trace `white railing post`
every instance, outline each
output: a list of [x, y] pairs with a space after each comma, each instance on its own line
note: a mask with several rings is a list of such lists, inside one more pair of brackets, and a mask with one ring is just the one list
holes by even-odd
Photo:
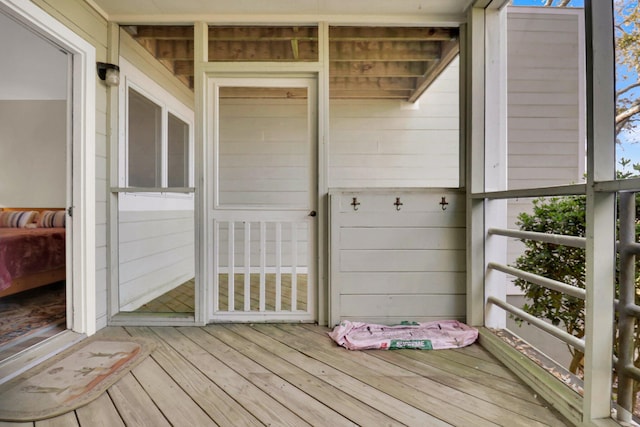
[[263, 220], [260, 223], [260, 271], [259, 294], [259, 311], [264, 312], [266, 308], [266, 224]]
[[484, 39], [485, 25], [483, 8], [471, 7], [468, 12], [468, 22], [462, 32], [466, 37], [462, 41], [461, 51], [464, 67], [462, 71], [465, 76], [465, 104], [463, 125], [465, 140], [465, 163], [466, 171], [465, 175], [467, 192], [467, 217], [466, 221], [467, 229], [467, 277], [466, 322], [474, 326], [484, 326], [484, 200], [470, 198], [470, 193], [484, 193], [484, 137], [484, 93], [485, 73], [484, 62], [485, 52]]
[[228, 273], [227, 278], [228, 300], [228, 305], [227, 310], [231, 312], [235, 309], [235, 221], [228, 221]]
[[276, 269], [275, 297], [275, 311], [277, 312], [281, 311], [282, 287], [282, 223], [277, 221], [276, 226], [275, 237], [275, 247]]
[[[499, 191], [507, 189], [507, 91], [506, 85], [507, 77], [507, 33], [506, 8], [494, 8], [490, 6], [485, 9], [485, 119], [484, 170], [485, 180], [484, 191]], [[489, 227], [507, 227], [507, 200], [485, 200], [485, 216], [484, 233], [486, 237], [485, 244], [485, 263], [491, 261], [506, 264], [507, 252], [506, 239], [488, 235]], [[486, 304], [490, 297], [506, 300], [506, 277], [504, 273], [495, 270], [485, 269], [485, 327], [501, 329], [506, 328], [506, 312], [492, 304]]]
[[244, 227], [244, 295], [244, 311], [248, 312], [252, 309], [250, 307], [251, 299], [251, 284], [250, 280], [251, 276], [251, 235], [250, 230], [251, 226], [251, 222], [245, 220]]
[[586, 275], [585, 362], [583, 421], [588, 422], [599, 419], [610, 418], [611, 404], [613, 333], [614, 312], [615, 266], [615, 192], [595, 192], [594, 187], [595, 182], [615, 180], [615, 137], [614, 118], [615, 110], [614, 67], [613, 6], [611, 0], [586, 0], [585, 5], [585, 26], [587, 89], [587, 150]]

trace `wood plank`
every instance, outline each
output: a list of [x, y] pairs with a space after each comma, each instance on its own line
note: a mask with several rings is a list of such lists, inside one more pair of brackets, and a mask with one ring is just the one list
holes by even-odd
[[[481, 399], [519, 414], [528, 414], [533, 419], [546, 424], [552, 423], [557, 419], [546, 407], [546, 402], [539, 400], [522, 398], [493, 388], [488, 382], [480, 383], [471, 381], [450, 373], [446, 373], [438, 368], [407, 357], [406, 352], [384, 351], [370, 352], [375, 357], [403, 367], [415, 373], [429, 378], [448, 387], [467, 393], [475, 398]], [[529, 397], [535, 394], [530, 392]]]
[[33, 427], [35, 423], [31, 422], [16, 422], [0, 421], [0, 427]]
[[153, 427], [170, 426], [170, 424], [141, 386], [136, 380], [131, 373], [130, 373], [109, 388], [108, 393], [115, 406], [126, 425], [145, 426]]
[[408, 376], [414, 378], [418, 376], [399, 369], [393, 369], [391, 365], [374, 363], [375, 359], [368, 356], [363, 352], [349, 352], [341, 348], [336, 347], [328, 337], [324, 340], [313, 339], [306, 334], [300, 335], [290, 328], [281, 329], [272, 325], [254, 325], [255, 328], [296, 349], [309, 357], [334, 367], [346, 375], [350, 375], [366, 384], [407, 403], [427, 413], [448, 423], [457, 425], [492, 426], [497, 424], [484, 418], [485, 412], [475, 408], [467, 402], [454, 406], [448, 393], [440, 387], [434, 389], [430, 384], [418, 389], [402, 381]]
[[[452, 352], [474, 354], [478, 352], [488, 353], [478, 345], [474, 344], [463, 349], [449, 350], [444, 353], [440, 352], [426, 351], [404, 352], [404, 356], [432, 366], [437, 369], [450, 374], [482, 384], [486, 384], [497, 390], [516, 396], [526, 401], [534, 402], [538, 401], [533, 396], [530, 389], [524, 387], [522, 382], [509, 371], [495, 371], [500, 373], [500, 375], [489, 375], [485, 372], [486, 368], [479, 369], [485, 364], [477, 361], [469, 366], [469, 364], [463, 364], [453, 360], [457, 357], [449, 354]], [[318, 334], [325, 335], [328, 330], [327, 328], [313, 325], [303, 325], [303, 327]], [[491, 363], [498, 368], [505, 368], [499, 363], [495, 363], [495, 358], [490, 355]], [[478, 349], [471, 352], [470, 349]]]
[[421, 62], [385, 62], [363, 61], [345, 61], [340, 62], [330, 62], [329, 67], [329, 76], [334, 77], [419, 77], [423, 75], [426, 66]]
[[[317, 424], [318, 419], [329, 425], [427, 425], [431, 426], [462, 425], [559, 426], [564, 424], [519, 380], [514, 381], [499, 375], [502, 366], [480, 346], [474, 345], [460, 349], [436, 351], [379, 351], [351, 352], [337, 346], [326, 334], [329, 329], [315, 325], [267, 325], [226, 324], [205, 327], [169, 328], [108, 327], [98, 332], [99, 337], [145, 336], [156, 341], [157, 346], [152, 355], [100, 398], [101, 402], [84, 408], [86, 419], [101, 418], [106, 424], [147, 425], [296, 425]], [[53, 425], [78, 425], [75, 413], [70, 413]], [[194, 410], [206, 420], [188, 418]], [[141, 376], [140, 369], [148, 371]]]
[[183, 334], [204, 348], [230, 368], [237, 372], [250, 382], [289, 409], [310, 424], [322, 419], [327, 425], [338, 426], [352, 426], [353, 422], [339, 414], [272, 372], [236, 350], [228, 346], [213, 335], [219, 327], [210, 327], [205, 330], [197, 328], [185, 328], [180, 330]]
[[173, 328], [157, 328], [153, 330], [157, 334], [179, 353], [184, 355], [193, 364], [198, 367], [201, 372], [249, 411], [262, 422], [268, 425], [297, 426], [307, 424], [291, 411], [273, 399], [266, 393], [256, 387], [248, 381], [194, 342], [190, 340]]
[[[342, 366], [351, 373], [358, 372], [356, 366], [365, 366], [371, 371], [384, 374], [403, 386], [415, 393], [424, 394], [422, 400], [442, 399], [452, 412], [468, 411], [475, 416], [474, 426], [480, 422], [477, 414], [481, 414], [482, 419], [491, 423], [501, 424], [508, 418], [511, 426], [532, 426], [544, 424], [525, 416], [500, 407], [494, 403], [475, 398], [466, 393], [438, 383], [432, 379], [420, 376], [368, 354], [368, 352], [348, 352], [344, 349], [336, 346], [334, 342], [328, 338], [324, 340], [315, 340], [313, 349], [309, 348], [308, 342], [315, 333], [302, 328], [293, 328], [289, 325], [277, 326], [288, 334], [295, 336], [290, 338], [303, 347], [306, 354], [329, 359], [341, 359], [334, 362], [335, 366]], [[370, 377], [370, 374], [360, 372], [360, 375], [364, 378]], [[383, 383], [378, 385], [386, 387]], [[454, 424], [461, 422], [457, 420]]]
[[380, 40], [424, 41], [447, 41], [457, 37], [458, 33], [458, 28], [409, 27], [366, 27], [331, 26], [329, 29], [329, 38], [333, 41], [357, 41]]
[[114, 405], [107, 394], [104, 393], [93, 401], [88, 404], [77, 409], [76, 414], [80, 425], [95, 427], [124, 427], [125, 425]]
[[276, 355], [270, 347], [263, 347], [237, 333], [238, 330], [243, 331], [251, 328], [246, 326], [236, 325], [227, 325], [227, 327], [207, 327], [205, 331], [234, 349], [257, 362], [262, 366], [310, 395], [325, 405], [360, 425], [369, 425], [383, 423], [387, 425], [395, 425], [395, 421], [382, 413], [362, 403], [353, 397], [332, 386], [313, 375], [296, 366], [287, 358], [282, 358]]
[[212, 420], [182, 389], [153, 359], [149, 358], [133, 369], [133, 374], [138, 381], [142, 386], [150, 397], [161, 410], [172, 425], [177, 426], [216, 426]]
[[263, 425], [239, 403], [232, 398], [221, 388], [215, 384], [179, 353], [148, 328], [128, 328], [134, 335], [147, 337], [156, 341], [157, 345], [153, 358], [175, 381], [179, 383], [185, 392], [219, 425], [231, 425], [254, 426]]
[[[74, 427], [79, 425], [76, 415], [73, 411], [56, 417], [38, 421], [35, 422], [35, 427]], [[14, 426], [15, 424], [11, 423], [10, 425]], [[28, 424], [33, 426], [33, 423]]]
[[[398, 421], [407, 425], [416, 425], [427, 422], [432, 426], [449, 425], [442, 421], [376, 389], [328, 365], [310, 358], [305, 355], [281, 342], [246, 325], [231, 324], [224, 327], [245, 338], [253, 344], [247, 347], [247, 351], [253, 352], [253, 347], [258, 345], [262, 354], [266, 350], [301, 370], [333, 386], [338, 391], [335, 395], [336, 402], [331, 407], [340, 408], [345, 404], [352, 412], [354, 421], [359, 422], [361, 415], [358, 410], [361, 402], [368, 407], [373, 416], [379, 411]], [[362, 425], [379, 424], [375, 422], [371, 424], [363, 423]], [[288, 375], [286, 371], [280, 375]]]
[[440, 59], [440, 47], [439, 43], [433, 42], [407, 42], [385, 41], [374, 41], [358, 42], [330, 43], [329, 48], [329, 57], [331, 62], [349, 61], [363, 61], [372, 62], [381, 61], [385, 62], [402, 61], [422, 61], [426, 62]]

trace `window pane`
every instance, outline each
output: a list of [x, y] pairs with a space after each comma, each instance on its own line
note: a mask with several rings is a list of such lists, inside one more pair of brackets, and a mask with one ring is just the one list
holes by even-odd
[[135, 187], [161, 187], [161, 177], [161, 107], [157, 105], [130, 87], [129, 91], [128, 126], [128, 185]]
[[187, 187], [189, 184], [188, 172], [189, 156], [189, 128], [187, 124], [171, 114], [169, 114], [168, 121], [168, 187]]

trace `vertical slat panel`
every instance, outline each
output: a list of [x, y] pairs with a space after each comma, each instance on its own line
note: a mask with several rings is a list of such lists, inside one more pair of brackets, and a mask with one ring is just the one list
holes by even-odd
[[219, 305], [219, 297], [220, 293], [219, 284], [219, 257], [220, 253], [219, 246], [220, 242], [219, 229], [219, 222], [215, 220], [213, 222], [213, 239], [214, 237], [213, 253], [213, 311], [218, 312], [220, 308]]
[[251, 292], [250, 287], [251, 264], [250, 259], [251, 248], [250, 231], [251, 224], [249, 221], [245, 221], [244, 224], [244, 290], [244, 311], [247, 312], [251, 310], [250, 305], [251, 301], [250, 296]]
[[297, 310], [297, 274], [298, 252], [298, 247], [297, 226], [298, 226], [296, 222], [292, 222], [291, 225], [291, 311]]
[[275, 295], [275, 311], [277, 312], [281, 311], [281, 295], [282, 273], [282, 223], [277, 221], [276, 225], [275, 242], [276, 272]]
[[235, 293], [235, 282], [234, 284], [235, 274], [235, 224], [233, 221], [229, 221], [228, 224], [228, 291], [228, 311], [234, 311], [235, 305], [234, 295]]
[[263, 220], [260, 224], [260, 263], [259, 306], [259, 311], [263, 312], [265, 311], [266, 299], [266, 224]]

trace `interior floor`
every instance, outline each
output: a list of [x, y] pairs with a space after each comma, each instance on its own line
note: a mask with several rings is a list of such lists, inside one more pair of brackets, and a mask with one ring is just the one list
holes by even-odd
[[0, 360], [4, 360], [61, 332], [66, 329], [66, 283], [62, 281], [31, 290], [0, 298], [0, 351]]
[[[195, 309], [195, 280], [192, 279], [142, 306], [134, 311], [144, 313], [193, 313]], [[277, 297], [276, 274], [265, 274], [265, 311], [275, 311]], [[292, 292], [292, 274], [282, 274], [280, 281], [280, 310], [291, 310]], [[296, 310], [307, 310], [307, 274], [298, 274], [296, 278]], [[250, 311], [258, 311], [260, 307], [260, 274], [250, 274]], [[234, 274], [234, 309], [240, 311], [244, 309], [244, 274]], [[227, 311], [229, 304], [229, 285], [228, 274], [219, 274], [219, 311]]]

